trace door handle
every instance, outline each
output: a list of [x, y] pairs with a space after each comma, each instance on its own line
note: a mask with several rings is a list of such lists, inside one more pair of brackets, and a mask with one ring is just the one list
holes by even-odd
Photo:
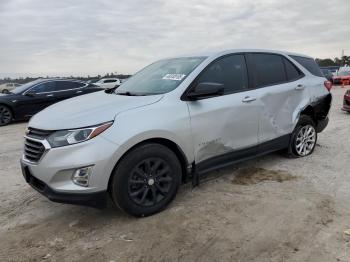
[[304, 90], [305, 88], [305, 86], [301, 84], [298, 84], [295, 88], [295, 90]]
[[242, 101], [243, 103], [247, 103], [252, 102], [256, 100], [256, 98], [248, 96], [247, 96], [243, 98]]
[[53, 97], [53, 94], [48, 94], [47, 97]]

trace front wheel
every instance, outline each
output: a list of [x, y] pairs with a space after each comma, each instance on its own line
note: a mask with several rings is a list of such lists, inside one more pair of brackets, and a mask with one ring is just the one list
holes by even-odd
[[139, 146], [128, 153], [122, 159], [113, 172], [110, 190], [111, 196], [115, 204], [127, 213], [131, 215], [139, 217], [148, 216], [163, 210], [174, 198], [180, 184], [182, 168], [176, 155], [169, 149], [163, 145], [151, 143]]
[[302, 115], [299, 120], [298, 124], [292, 134], [290, 141], [289, 148], [288, 152], [290, 157], [304, 157], [312, 154], [315, 148], [317, 140], [317, 133], [315, 127], [314, 121], [308, 116]]
[[2, 105], [0, 105], [0, 126], [4, 126], [9, 124], [12, 120], [13, 117], [12, 114], [11, 110], [6, 106]]

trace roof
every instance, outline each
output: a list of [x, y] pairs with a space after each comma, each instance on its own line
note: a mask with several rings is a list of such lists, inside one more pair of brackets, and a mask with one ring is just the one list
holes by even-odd
[[210, 51], [187, 54], [180, 57], [200, 56], [204, 56], [208, 57], [215, 56], [215, 57], [226, 54], [233, 53], [251, 52], [262, 53], [270, 53], [286, 55], [303, 56], [301, 57], [313, 58], [309, 56], [303, 54], [285, 51], [274, 50], [262, 49], [227, 49], [229, 50], [224, 50]]

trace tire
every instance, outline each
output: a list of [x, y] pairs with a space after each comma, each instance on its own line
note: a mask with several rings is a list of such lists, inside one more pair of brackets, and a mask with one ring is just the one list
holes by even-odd
[[12, 122], [13, 116], [11, 111], [8, 107], [4, 105], [0, 105], [0, 126], [4, 126], [7, 125]]
[[178, 190], [181, 180], [182, 171], [180, 163], [176, 155], [168, 148], [159, 144], [151, 143], [142, 145], [131, 150], [118, 164], [112, 174], [112, 178], [110, 186], [110, 193], [114, 203], [125, 212], [133, 216], [142, 217], [151, 215], [161, 211], [174, 199]]
[[317, 141], [317, 134], [315, 124], [311, 117], [305, 115], [301, 115], [297, 125], [293, 132], [291, 136], [288, 149], [288, 156], [294, 158], [304, 157], [312, 154], [315, 148]]
[[7, 89], [3, 89], [2, 92], [4, 94], [6, 94], [10, 91]]

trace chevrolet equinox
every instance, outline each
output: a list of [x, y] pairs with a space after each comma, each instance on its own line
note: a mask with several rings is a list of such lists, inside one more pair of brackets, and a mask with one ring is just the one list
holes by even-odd
[[25, 137], [25, 146], [21, 163], [23, 175], [29, 184], [52, 201], [93, 206], [104, 206], [109, 195], [117, 207], [134, 216], [147, 216], [163, 210], [174, 198], [181, 183], [190, 178], [197, 184], [198, 177], [206, 172], [274, 151], [283, 150], [291, 157], [306, 157], [314, 151], [318, 134], [327, 126], [332, 97], [330, 93], [331, 83], [326, 80], [312, 57], [286, 52], [259, 50], [231, 50], [221, 52], [186, 56], [161, 60], [144, 68], [117, 89], [98, 92], [66, 100], [49, 107], [34, 116], [29, 122]]

